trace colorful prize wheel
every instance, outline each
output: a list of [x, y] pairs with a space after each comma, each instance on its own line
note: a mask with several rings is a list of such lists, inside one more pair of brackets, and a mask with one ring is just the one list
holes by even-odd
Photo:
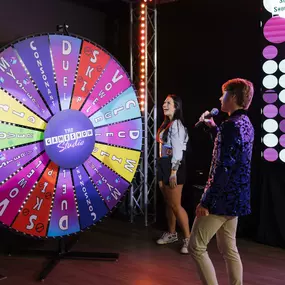
[[4, 48], [0, 53], [0, 201], [0, 222], [15, 230], [36, 237], [58, 237], [77, 233], [95, 224], [114, 209], [129, 188], [139, 163], [142, 143], [142, 125], [140, 109], [135, 91], [128, 76], [120, 64], [100, 46], [77, 36], [68, 36], [60, 34], [47, 34], [33, 36], [20, 40]]

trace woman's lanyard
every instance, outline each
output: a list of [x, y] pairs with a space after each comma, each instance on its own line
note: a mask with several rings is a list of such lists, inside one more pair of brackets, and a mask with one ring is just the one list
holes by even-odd
[[160, 138], [159, 151], [160, 157], [168, 157], [172, 156], [172, 146], [167, 144], [162, 141], [162, 137], [164, 132], [164, 129], [160, 134]]

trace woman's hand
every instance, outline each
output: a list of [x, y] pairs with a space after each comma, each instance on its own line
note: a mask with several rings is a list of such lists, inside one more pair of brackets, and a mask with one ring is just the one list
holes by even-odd
[[171, 187], [172, 189], [176, 187], [177, 185], [177, 171], [173, 171], [172, 169], [171, 174], [169, 180], [170, 189]]

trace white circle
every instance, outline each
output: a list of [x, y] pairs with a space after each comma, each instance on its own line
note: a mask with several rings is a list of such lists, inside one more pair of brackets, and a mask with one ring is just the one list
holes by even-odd
[[273, 60], [267, 60], [263, 65], [263, 71], [267, 74], [273, 74], [277, 71], [278, 67], [278, 64]]
[[284, 149], [280, 151], [279, 156], [280, 160], [283, 162], [285, 162], [285, 149]]
[[277, 86], [278, 82], [278, 80], [276, 76], [270, 75], [268, 75], [264, 77], [263, 82], [263, 86], [268, 89], [273, 89]]
[[266, 134], [263, 139], [263, 143], [268, 147], [275, 147], [278, 143], [278, 139], [276, 135], [272, 134]]
[[285, 73], [285, 59], [283, 60], [279, 63], [279, 68], [282, 73]]
[[285, 88], [285, 74], [283, 75], [279, 78], [279, 85], [284, 88]]
[[283, 103], [285, 103], [285, 89], [283, 89], [279, 94], [279, 100]]
[[263, 128], [266, 132], [271, 133], [275, 132], [275, 130], [276, 132], [278, 128], [278, 124], [276, 120], [272, 119], [268, 119], [266, 120], [265, 120], [263, 124]]
[[274, 9], [274, 8], [277, 4], [278, 6], [279, 0], [263, 0], [263, 4], [265, 8], [268, 12], [273, 13]]
[[274, 16], [280, 15], [278, 16], [284, 18], [285, 18], [285, 15], [284, 4], [283, 0], [263, 0], [263, 4], [266, 10]]

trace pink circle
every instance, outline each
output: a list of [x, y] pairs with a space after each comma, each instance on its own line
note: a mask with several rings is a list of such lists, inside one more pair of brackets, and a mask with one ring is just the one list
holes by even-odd
[[282, 132], [285, 133], [285, 120], [283, 120], [279, 123], [279, 127]]
[[279, 138], [279, 142], [282, 147], [285, 147], [285, 135], [283, 135]]
[[285, 105], [282, 105], [279, 109], [279, 113], [284, 119], [285, 117]]
[[275, 118], [273, 117], [277, 116], [278, 112], [278, 108], [274, 105], [271, 104], [267, 105], [266, 105], [263, 110], [263, 113], [265, 117], [270, 118]]
[[269, 59], [273, 59], [277, 56], [278, 52], [277, 48], [275, 46], [271, 45], [268, 46], [263, 49], [263, 54], [264, 58]]
[[268, 161], [272, 162], [277, 160], [278, 158], [278, 153], [275, 149], [271, 148], [267, 148], [266, 150], [265, 148], [264, 154], [264, 158]]
[[265, 24], [263, 30], [264, 36], [269, 42], [274, 43], [281, 43], [285, 42], [285, 18], [282, 18], [278, 16], [270, 18]]
[[263, 98], [265, 102], [270, 104], [276, 102], [278, 98], [278, 96], [276, 92], [272, 90], [269, 90], [265, 92], [263, 96]]

